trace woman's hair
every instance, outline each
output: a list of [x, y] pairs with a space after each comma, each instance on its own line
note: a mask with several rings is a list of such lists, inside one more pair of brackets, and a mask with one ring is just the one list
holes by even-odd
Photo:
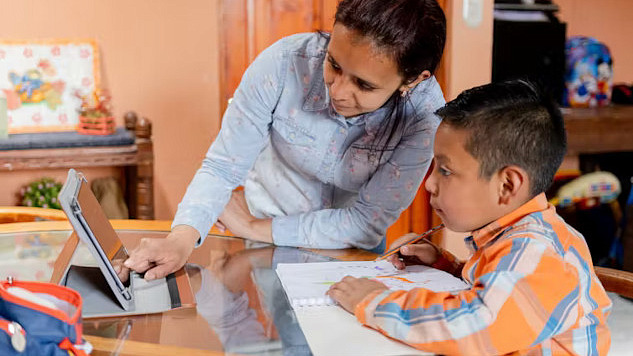
[[[439, 64], [444, 48], [446, 37], [446, 21], [444, 13], [436, 0], [342, 0], [338, 6], [335, 17], [335, 24], [339, 24], [370, 40], [375, 50], [386, 55], [394, 60], [405, 84], [413, 82], [427, 69], [433, 75]], [[408, 96], [402, 97], [397, 89], [390, 99], [385, 103], [390, 109], [373, 142], [367, 146], [355, 145], [355, 148], [367, 149], [370, 155], [377, 154], [381, 159], [383, 152], [393, 150], [401, 138], [404, 127], [405, 108], [408, 103]]]
[[443, 12], [436, 0], [342, 0], [338, 6], [335, 17], [335, 24], [340, 24], [366, 38], [372, 41], [376, 49], [394, 59], [405, 82], [410, 82], [416, 79], [423, 71], [427, 70], [433, 74], [438, 67], [444, 48], [446, 37], [446, 20]]

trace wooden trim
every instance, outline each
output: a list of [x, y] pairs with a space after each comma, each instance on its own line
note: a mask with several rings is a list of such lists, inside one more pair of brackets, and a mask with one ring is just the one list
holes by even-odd
[[[28, 232], [57, 231], [69, 231], [73, 229], [66, 219], [65, 221], [44, 221], [32, 222], [12, 223], [0, 224], [0, 234], [5, 233]], [[167, 232], [171, 231], [172, 220], [145, 220], [123, 219], [111, 219], [110, 222], [115, 230], [133, 230]], [[214, 225], [208, 234], [220, 237], [235, 237], [230, 231], [221, 232]]]
[[117, 166], [125, 166], [134, 165], [138, 163], [136, 152], [137, 152], [137, 145], [123, 146], [79, 148], [45, 149], [21, 150], [9, 150], [0, 152], [0, 171], [30, 170], [37, 169], [62, 168]]
[[[248, 47], [249, 39], [246, 25], [248, 20], [247, 15], [247, 0], [223, 0], [220, 5], [221, 18], [220, 23], [220, 113], [220, 117], [224, 114], [229, 100], [240, 81], [242, 75], [248, 64]], [[221, 125], [221, 118], [218, 121], [218, 131]]]
[[73, 231], [70, 236], [67, 240], [62, 250], [59, 254], [57, 258], [54, 263], [52, 277], [51, 275], [50, 283], [56, 284], [60, 284], [68, 267], [73, 256], [77, 246], [79, 243], [79, 238], [77, 234]]
[[12, 206], [8, 206], [4, 207], [0, 207], [0, 223], [31, 222], [41, 220], [67, 220], [65, 213], [62, 210], [36, 207]]
[[452, 9], [453, 3], [452, 5], [453, 0], [437, 0], [443, 10], [446, 18], [446, 40], [443, 55], [441, 59], [440, 64], [435, 74], [436, 78], [442, 89], [445, 98], [449, 99], [446, 94], [450, 92], [450, 68], [448, 68], [449, 63], [451, 63], [451, 48], [452, 42], [451, 40], [453, 32], [451, 26], [452, 21], [451, 18]]
[[[42, 221], [40, 222], [12, 223], [0, 224], [0, 233], [31, 232], [54, 231], [69, 231], [73, 229], [68, 221]], [[167, 231], [171, 231], [171, 221], [163, 220], [109, 220], [115, 230], [144, 230]]]

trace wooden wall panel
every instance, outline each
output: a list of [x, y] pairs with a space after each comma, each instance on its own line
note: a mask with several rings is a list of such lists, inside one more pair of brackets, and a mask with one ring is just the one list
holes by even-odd
[[220, 36], [220, 71], [219, 75], [220, 79], [220, 112], [224, 113], [228, 101], [239, 84], [241, 77], [251, 60], [248, 55], [249, 40], [248, 31], [249, 26], [247, 6], [246, 0], [226, 0], [222, 2], [220, 10], [221, 15]]
[[321, 26], [318, 29], [325, 31], [331, 31], [332, 29], [337, 6], [340, 0], [322, 0], [321, 4], [322, 8], [322, 11], [320, 19]]

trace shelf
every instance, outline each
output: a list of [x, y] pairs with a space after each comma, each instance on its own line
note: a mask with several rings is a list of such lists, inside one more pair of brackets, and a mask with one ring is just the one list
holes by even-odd
[[612, 152], [633, 151], [633, 106], [611, 106], [600, 108], [563, 108], [562, 111], [564, 116], [568, 142], [568, 155], [575, 155], [593, 153], [603, 153]]

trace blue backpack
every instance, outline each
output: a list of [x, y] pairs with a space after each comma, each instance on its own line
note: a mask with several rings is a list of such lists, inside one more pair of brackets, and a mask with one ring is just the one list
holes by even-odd
[[563, 102], [564, 106], [579, 107], [593, 107], [610, 105], [613, 82], [612, 58], [609, 50], [607, 46], [593, 38], [578, 36], [572, 36], [566, 42], [566, 46], [565, 50], [566, 56], [565, 88]]
[[88, 356], [92, 348], [90, 344], [83, 340], [82, 314], [82, 299], [78, 292], [66, 287], [44, 282], [18, 281], [10, 278], [6, 281], [0, 281], [0, 356]]

